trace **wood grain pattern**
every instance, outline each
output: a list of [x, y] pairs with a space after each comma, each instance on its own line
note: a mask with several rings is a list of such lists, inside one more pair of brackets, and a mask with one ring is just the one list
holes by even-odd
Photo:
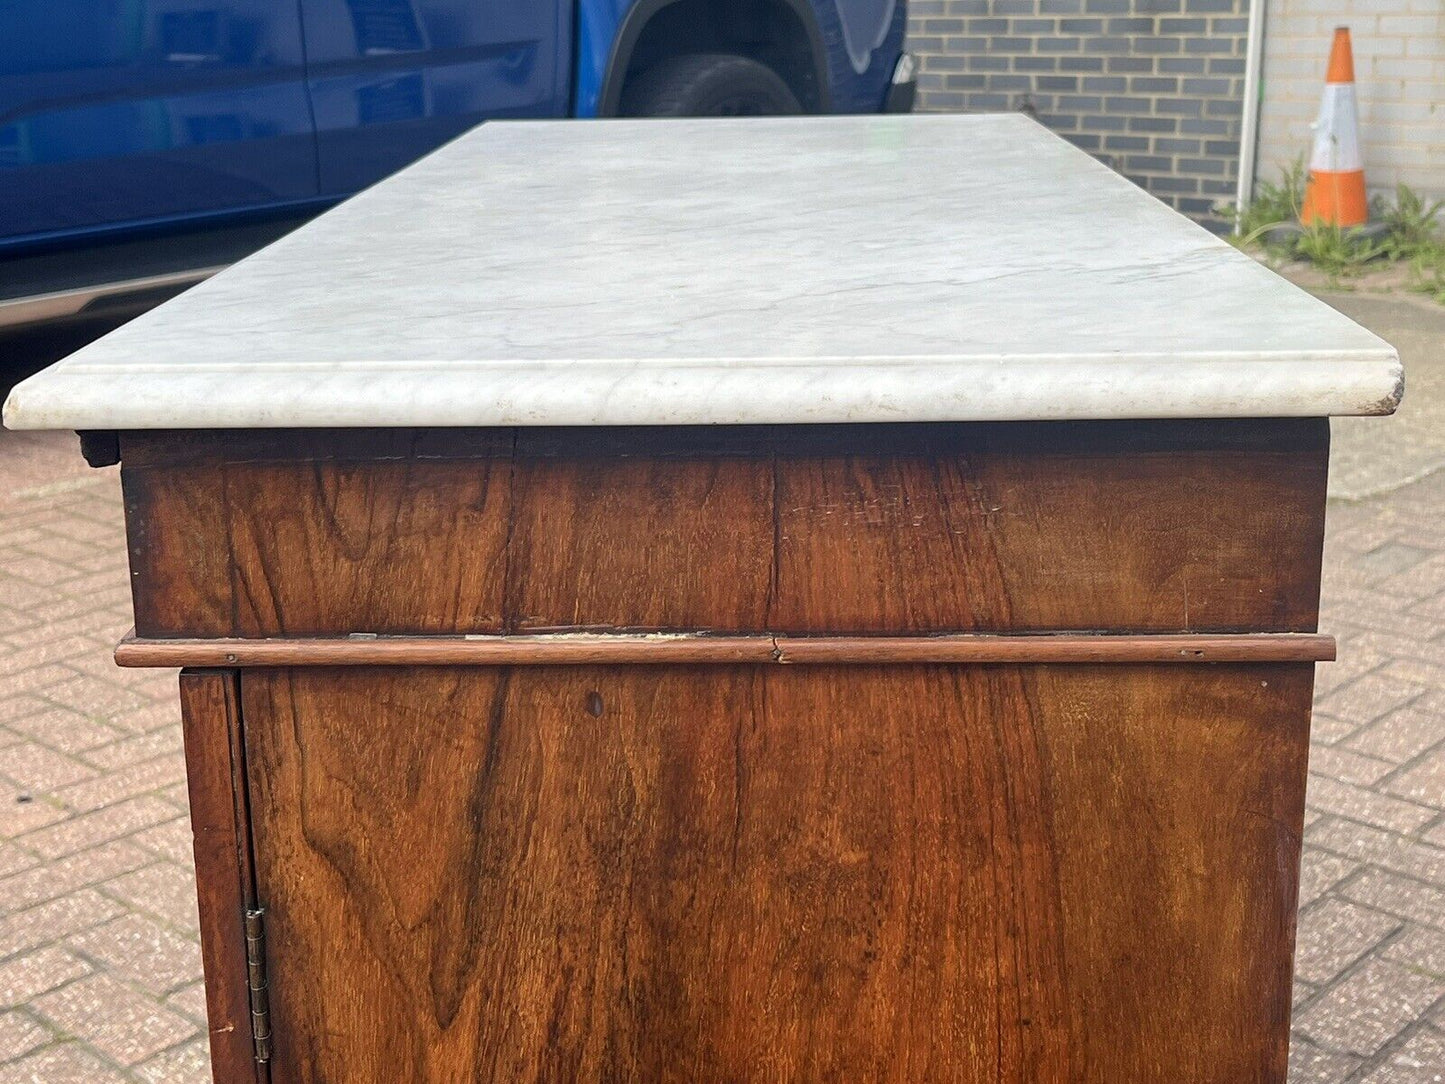
[[1123, 664], [1130, 663], [1197, 664], [1304, 661], [1332, 661], [1336, 655], [1334, 637], [1317, 634], [1198, 634], [1183, 636], [1155, 635], [1081, 635], [987, 636], [983, 635], [892, 637], [773, 637], [781, 664], [947, 663], [1000, 664], [1044, 663], [1051, 664]]
[[302, 439], [293, 458], [256, 458], [251, 443], [242, 443], [238, 459], [221, 461], [202, 441], [182, 441], [179, 452], [195, 454], [163, 468], [123, 465], [137, 629], [173, 634], [229, 632], [242, 635], [371, 631], [371, 615], [385, 615], [383, 623], [414, 633], [500, 630], [510, 498], [509, 441], [488, 441], [475, 459], [408, 455], [410, 445], [388, 446], [366, 458], [307, 458], [317, 441]]
[[[789, 584], [770, 611], [770, 627], [783, 632], [821, 628], [888, 633], [899, 629], [1013, 629], [1212, 630], [1238, 627], [1304, 632], [1316, 594], [1302, 584], [1302, 542], [1314, 546], [1319, 513], [1297, 490], [1309, 477], [1283, 477], [1298, 466], [1222, 447], [1201, 456], [1172, 451], [1131, 453], [1080, 446], [1063, 452], [1021, 455], [979, 452], [911, 457], [880, 455], [798, 461], [779, 473], [779, 582]], [[1271, 516], [1242, 515], [1243, 509], [1271, 508]]]
[[1282, 1083], [1285, 1069], [1294, 912], [1312, 665], [1258, 666], [723, 666], [256, 670], [241, 674], [259, 883], [268, 909], [277, 1082], [474, 1081], [1085, 1082]]
[[508, 630], [601, 626], [754, 631], [766, 628], [772, 573], [772, 464], [768, 458], [706, 459], [619, 456], [611, 459], [525, 457], [519, 460], [507, 595]]
[[634, 635], [616, 633], [430, 637], [153, 640], [126, 637], [117, 647], [114, 658], [123, 667], [219, 666], [223, 667], [330, 666], [547, 665], [616, 664], [620, 665], [764, 663], [768, 664], [985, 663], [1140, 663], [1212, 664], [1226, 662], [1332, 661], [1336, 655], [1333, 637], [1317, 634], [1091, 635], [956, 635], [893, 637]]
[[714, 431], [441, 431], [327, 434], [123, 434], [122, 442], [137, 629], [144, 638], [310, 636], [364, 632], [400, 635], [598, 629], [702, 629], [721, 633], [1152, 632], [1313, 632], [1317, 615], [1328, 425], [1317, 418], [1257, 422], [793, 427]]
[[264, 1084], [269, 1078], [254, 1057], [244, 938], [244, 911], [255, 900], [240, 727], [239, 683], [235, 672], [187, 670], [179, 676], [191, 822], [193, 835], [212, 1072], [216, 1084]]

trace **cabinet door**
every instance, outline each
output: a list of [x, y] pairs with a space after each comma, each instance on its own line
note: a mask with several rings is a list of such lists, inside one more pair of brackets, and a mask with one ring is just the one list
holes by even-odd
[[559, 59], [571, 50], [559, 0], [301, 0], [306, 36], [309, 83], [318, 130], [321, 188], [326, 194], [344, 194], [364, 188], [482, 121], [494, 117], [543, 117], [561, 115], [565, 101]]
[[251, 209], [317, 196], [314, 132], [306, 96], [300, 22], [296, 5], [269, 0], [7, 0], [0, 9], [0, 240], [70, 233], [172, 217]]
[[1290, 962], [1312, 666], [672, 666], [250, 670], [240, 676], [257, 897], [266, 910], [274, 1082], [675, 1081], [1119, 1082], [1283, 1082], [1290, 992]]

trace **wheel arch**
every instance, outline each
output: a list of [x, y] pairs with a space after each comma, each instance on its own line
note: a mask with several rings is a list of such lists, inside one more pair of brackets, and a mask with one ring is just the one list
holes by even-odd
[[737, 26], [739, 18], [790, 19], [801, 39], [783, 45], [796, 51], [800, 62], [780, 64], [777, 58], [738, 48], [738, 41], [716, 33], [710, 34], [706, 42], [694, 41], [684, 51], [735, 51], [767, 64], [788, 84], [807, 112], [824, 113], [830, 111], [832, 102], [827, 50], [815, 10], [808, 0], [754, 0], [744, 6], [727, 0], [639, 0], [628, 11], [615, 34], [598, 100], [597, 116], [617, 117], [625, 84], [637, 59], [647, 59], [659, 33], [666, 33], [667, 21], [701, 11], [715, 25], [721, 20]]

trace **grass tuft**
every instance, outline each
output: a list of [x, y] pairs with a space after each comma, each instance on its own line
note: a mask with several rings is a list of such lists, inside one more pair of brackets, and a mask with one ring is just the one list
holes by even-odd
[[[1280, 180], [1278, 184], [1263, 180], [1257, 182], [1255, 197], [1239, 215], [1235, 237], [1243, 244], [1250, 244], [1281, 226], [1298, 222], [1307, 174], [1302, 156], [1280, 171]], [[1221, 211], [1231, 217], [1235, 217], [1235, 208], [1227, 207]]]
[[1434, 254], [1438, 257], [1442, 242], [1437, 218], [1445, 207], [1445, 199], [1427, 204], [1405, 184], [1398, 184], [1394, 206], [1377, 207], [1378, 216], [1388, 225], [1389, 232], [1386, 239], [1389, 246], [1388, 256], [1392, 259], [1413, 259], [1417, 256]]
[[1438, 242], [1423, 249], [1411, 259], [1409, 267], [1409, 289], [1427, 296], [1445, 306], [1445, 245]]

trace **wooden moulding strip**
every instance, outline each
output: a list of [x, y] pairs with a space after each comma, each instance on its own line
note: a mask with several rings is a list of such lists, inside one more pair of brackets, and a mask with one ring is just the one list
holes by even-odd
[[221, 639], [143, 639], [127, 636], [116, 649], [115, 660], [122, 667], [222, 667], [661, 664], [868, 664], [913, 663], [1016, 664], [1035, 663], [1260, 663], [1333, 661], [1335, 640], [1327, 635], [1294, 633], [1150, 635], [1107, 634], [876, 636], [715, 635], [695, 633], [610, 633], [447, 636], [358, 636], [331, 638]]

